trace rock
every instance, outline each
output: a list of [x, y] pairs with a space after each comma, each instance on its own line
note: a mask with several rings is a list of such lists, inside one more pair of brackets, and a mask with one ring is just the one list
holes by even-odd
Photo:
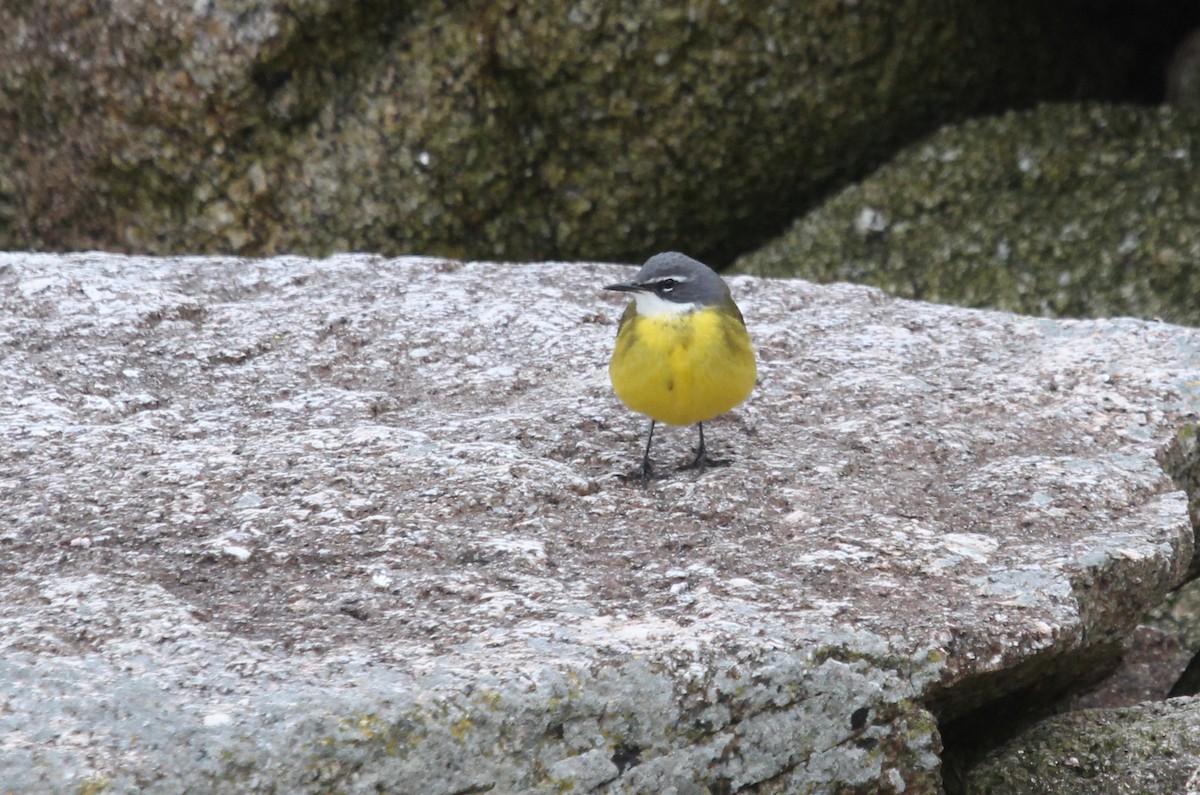
[[1200, 203], [1193, 200], [1200, 170], [1190, 146], [1200, 132], [1200, 117], [1165, 108], [1051, 105], [946, 127], [926, 141], [913, 146], [859, 185], [849, 187], [794, 225], [784, 236], [738, 261], [739, 269], [762, 275], [796, 275], [822, 282], [844, 280], [873, 284], [900, 296], [1058, 316], [1132, 315], [1200, 325], [1196, 295], [1200, 288], [1200, 242], [1193, 232], [1200, 220]]
[[[1190, 579], [1187, 583], [1170, 594], [1164, 602], [1154, 608], [1132, 636], [1119, 668], [1095, 691], [1084, 694], [1074, 702], [1076, 707], [1106, 708], [1127, 706], [1200, 692], [1200, 656], [1195, 655], [1200, 648], [1200, 579]], [[1195, 509], [1195, 496], [1200, 494], [1193, 484], [1187, 487]], [[1193, 577], [1197, 561], [1194, 555], [1189, 578]], [[1193, 463], [1191, 469], [1194, 477], [1200, 468]], [[1200, 525], [1193, 513], [1193, 527]]]
[[[1133, 706], [1147, 701], [1160, 701], [1170, 696], [1191, 656], [1178, 638], [1149, 618], [1132, 633], [1118, 667], [1093, 690], [1082, 694], [1071, 702], [1071, 709]], [[1162, 609], [1163, 605], [1158, 605], [1152, 615]], [[1194, 581], [1183, 588], [1200, 583]]]
[[1193, 699], [1173, 699], [1167, 702], [1110, 710], [1086, 710], [1053, 718], [1005, 747], [972, 773], [965, 793], [983, 795], [987, 793], [1079, 795], [1130, 793], [1194, 793], [1200, 790], [1200, 701]]
[[[348, 256], [325, 260], [141, 259], [94, 253], [65, 256], [0, 254], [0, 561], [0, 767], [13, 791], [438, 793], [547, 791], [674, 792], [932, 792], [941, 786], [943, 748], [962, 743], [948, 729], [1033, 692], [1040, 701], [1076, 689], [1113, 662], [1139, 618], [1185, 577], [1194, 547], [1187, 498], [1159, 462], [1200, 408], [1200, 330], [1129, 320], [1053, 321], [894, 300], [874, 288], [737, 278], [731, 283], [760, 352], [760, 385], [745, 405], [705, 429], [711, 450], [733, 466], [632, 487], [620, 478], [637, 465], [645, 426], [612, 395], [605, 368], [622, 302], [599, 288], [630, 273], [613, 265], [506, 264]], [[664, 428], [654, 452], [661, 464], [686, 460], [693, 431]]]
[[252, 254], [362, 250], [528, 259], [585, 256], [633, 260], [681, 241], [726, 260], [773, 234], [818, 196], [879, 164], [897, 145], [945, 120], [1047, 98], [1112, 95], [1131, 68], [1108, 32], [1082, 29], [1074, 9], [1063, 3], [980, 4], [971, 2], [820, 5], [644, 2], [620, 10], [594, 1], [550, 4], [426, 2], [412, 4], [282, 0], [176, 2], [65, 0], [52, 4], [0, 4], [0, 153], [0, 249], [115, 249], [146, 253], [190, 251]]
[[1167, 67], [1166, 80], [1165, 100], [1170, 104], [1193, 113], [1200, 109], [1200, 30], [1195, 30], [1185, 38], [1176, 48]]

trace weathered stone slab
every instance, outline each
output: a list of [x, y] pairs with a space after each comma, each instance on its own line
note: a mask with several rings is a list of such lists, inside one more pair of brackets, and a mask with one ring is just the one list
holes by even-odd
[[[1194, 542], [1185, 498], [1155, 459], [1200, 407], [1200, 330], [1134, 321], [1051, 321], [893, 300], [870, 288], [736, 278], [732, 285], [760, 350], [760, 386], [744, 406], [707, 428], [710, 446], [735, 464], [699, 477], [684, 472], [640, 490], [619, 478], [636, 466], [646, 428], [611, 395], [605, 368], [621, 302], [598, 289], [626, 272], [616, 265], [511, 265], [349, 256], [326, 260], [145, 259], [11, 254], [0, 257], [0, 667], [0, 765], [14, 791], [215, 792], [653, 792], [930, 791], [940, 786], [938, 720], [960, 716], [1052, 672], [1059, 675], [1107, 653], [1186, 571]], [[685, 461], [694, 430], [665, 430], [654, 449], [660, 465]]]

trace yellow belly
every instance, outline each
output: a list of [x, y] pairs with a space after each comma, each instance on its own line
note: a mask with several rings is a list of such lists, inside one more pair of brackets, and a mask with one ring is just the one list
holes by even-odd
[[618, 397], [630, 408], [655, 420], [674, 425], [688, 425], [708, 420], [737, 406], [750, 394], [756, 380], [756, 363], [749, 336], [743, 324], [736, 318], [712, 308], [686, 314], [649, 317], [633, 314], [621, 326], [610, 365], [610, 377]]

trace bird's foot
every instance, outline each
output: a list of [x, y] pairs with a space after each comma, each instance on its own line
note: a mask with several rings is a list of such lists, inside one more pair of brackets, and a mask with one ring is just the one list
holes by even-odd
[[682, 471], [695, 469], [701, 472], [708, 468], [715, 468], [728, 466], [732, 463], [730, 459], [720, 459], [710, 458], [704, 448], [699, 448], [692, 460], [688, 463], [677, 467], [677, 471]]

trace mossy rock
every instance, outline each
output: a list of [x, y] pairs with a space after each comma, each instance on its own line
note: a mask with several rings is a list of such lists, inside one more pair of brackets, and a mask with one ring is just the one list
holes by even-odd
[[0, 249], [100, 248], [145, 253], [323, 254], [349, 250], [498, 259], [578, 258], [641, 261], [655, 251], [677, 247], [719, 265], [771, 237], [822, 195], [872, 170], [899, 146], [950, 119], [1052, 97], [1110, 96], [1129, 72], [1106, 33], [1080, 33], [1074, 10], [1061, 3], [779, 3], [578, 2], [531, 5], [514, 2], [333, 3], [322, 0], [170, 5], [132, 0], [115, 16], [94, 0], [65, 0], [51, 6], [21, 3], [0, 6], [0, 30], [21, 31], [0, 41], [0, 138], [12, 144], [0, 149]]
[[1134, 316], [1200, 324], [1200, 189], [1200, 116], [1153, 107], [1056, 104], [950, 126], [908, 149], [864, 181], [845, 190], [796, 223], [784, 236], [738, 261], [738, 268], [755, 274], [799, 276], [820, 282], [847, 281], [871, 284], [904, 297], [1057, 316]]
[[965, 795], [1020, 795], [1038, 793], [1093, 795], [1100, 793], [1180, 793], [1192, 790], [1188, 787], [1200, 758], [1200, 703], [1193, 699], [1181, 699], [1123, 709], [1079, 711], [1051, 719], [997, 751], [967, 776]]

